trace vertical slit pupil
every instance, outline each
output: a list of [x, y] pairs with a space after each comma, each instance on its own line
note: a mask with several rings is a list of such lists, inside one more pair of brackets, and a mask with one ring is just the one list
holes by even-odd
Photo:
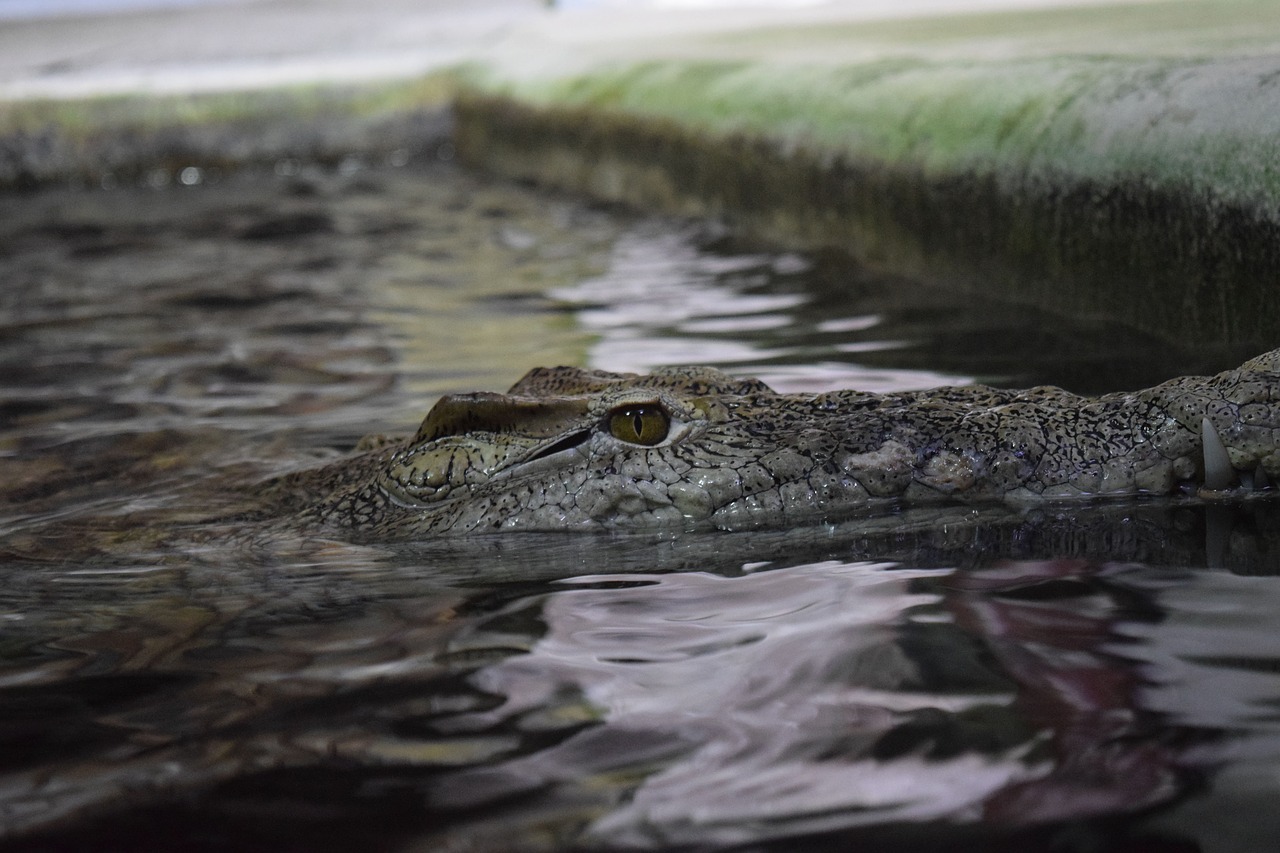
[[660, 407], [653, 404], [638, 404], [618, 408], [612, 412], [607, 423], [609, 430], [614, 437], [625, 442], [645, 446], [655, 446], [667, 438], [670, 426], [669, 415]]

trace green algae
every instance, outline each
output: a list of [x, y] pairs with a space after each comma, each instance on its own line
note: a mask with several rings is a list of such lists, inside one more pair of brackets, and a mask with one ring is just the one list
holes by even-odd
[[233, 122], [259, 122], [271, 119], [335, 116], [368, 117], [430, 106], [445, 106], [454, 91], [442, 75], [388, 86], [346, 87], [312, 85], [261, 91], [162, 95], [109, 95], [77, 99], [37, 99], [0, 102], [0, 135], [27, 132], [54, 125], [74, 135], [125, 129], [157, 130], [178, 125], [206, 125]]
[[899, 58], [846, 67], [736, 62], [649, 62], [565, 79], [483, 87], [539, 106], [564, 105], [675, 121], [695, 131], [714, 135], [757, 134], [783, 147], [804, 146], [940, 175], [986, 169], [998, 175], [1069, 175], [1096, 181], [1140, 179], [1163, 185], [1199, 188], [1231, 202], [1273, 204], [1280, 200], [1280, 60], [1271, 57], [1198, 60], [1052, 57], [991, 62], [946, 62]]

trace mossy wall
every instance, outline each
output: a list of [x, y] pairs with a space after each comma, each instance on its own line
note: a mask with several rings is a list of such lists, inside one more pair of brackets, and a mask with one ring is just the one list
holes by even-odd
[[[1280, 93], [1273, 77], [1262, 80], [1259, 104], [1225, 104], [1211, 89], [1237, 91], [1245, 82], [1210, 64], [1061, 63], [1060, 73], [1046, 74], [1043, 60], [1031, 83], [986, 64], [947, 74], [904, 59], [853, 69], [788, 69], [769, 78], [762, 67], [722, 63], [683, 65], [646, 64], [545, 84], [484, 86], [456, 101], [456, 141], [465, 162], [500, 173], [651, 209], [722, 218], [774, 243], [842, 248], [864, 263], [1061, 312], [1111, 315], [1144, 330], [1185, 342], [1280, 344], [1280, 314], [1273, 293], [1280, 266]], [[1275, 100], [1277, 109], [1240, 124], [1240, 109], [1258, 109]], [[903, 82], [925, 73], [947, 85], [933, 89]], [[1176, 111], [1190, 87], [1199, 112]]]

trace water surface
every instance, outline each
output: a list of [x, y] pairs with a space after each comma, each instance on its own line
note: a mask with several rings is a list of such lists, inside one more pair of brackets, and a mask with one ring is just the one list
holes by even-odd
[[865, 271], [836, 255], [804, 256], [741, 243], [714, 224], [653, 219], [481, 179], [444, 166], [373, 166], [353, 161], [332, 172], [285, 162], [272, 174], [186, 174], [138, 188], [48, 190], [0, 199], [0, 555], [0, 828], [10, 849], [796, 849], [1268, 850], [1279, 830], [1272, 805], [1280, 791], [1280, 598], [1272, 501], [1225, 506], [1131, 502], [1015, 513], [986, 506], [784, 531], [683, 535], [531, 535], [382, 547], [321, 540], [283, 529], [246, 535], [202, 521], [240, 483], [338, 456], [367, 433], [409, 431], [442, 392], [505, 388], [531, 366], [563, 363], [632, 371], [677, 362], [709, 363], [792, 390], [924, 388], [946, 382], [1053, 383], [1091, 394], [1234, 365], [1249, 352], [1182, 352], [1099, 322], [1071, 322]]

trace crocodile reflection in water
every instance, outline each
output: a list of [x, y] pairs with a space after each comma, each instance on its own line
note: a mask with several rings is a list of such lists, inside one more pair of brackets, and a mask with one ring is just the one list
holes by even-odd
[[496, 530], [747, 528], [784, 526], [886, 507], [956, 501], [1000, 501], [1018, 504], [1115, 496], [1265, 488], [1280, 475], [1280, 349], [1212, 377], [1181, 377], [1146, 390], [1087, 398], [1048, 386], [1019, 391], [976, 386], [887, 394], [846, 391], [809, 395], [780, 395], [758, 380], [738, 379], [709, 368], [672, 368], [641, 376], [560, 367], [534, 369], [504, 394], [482, 393], [448, 396], [439, 401], [408, 440], [372, 439], [357, 457], [278, 480], [269, 491], [306, 518], [362, 539], [401, 540]]

